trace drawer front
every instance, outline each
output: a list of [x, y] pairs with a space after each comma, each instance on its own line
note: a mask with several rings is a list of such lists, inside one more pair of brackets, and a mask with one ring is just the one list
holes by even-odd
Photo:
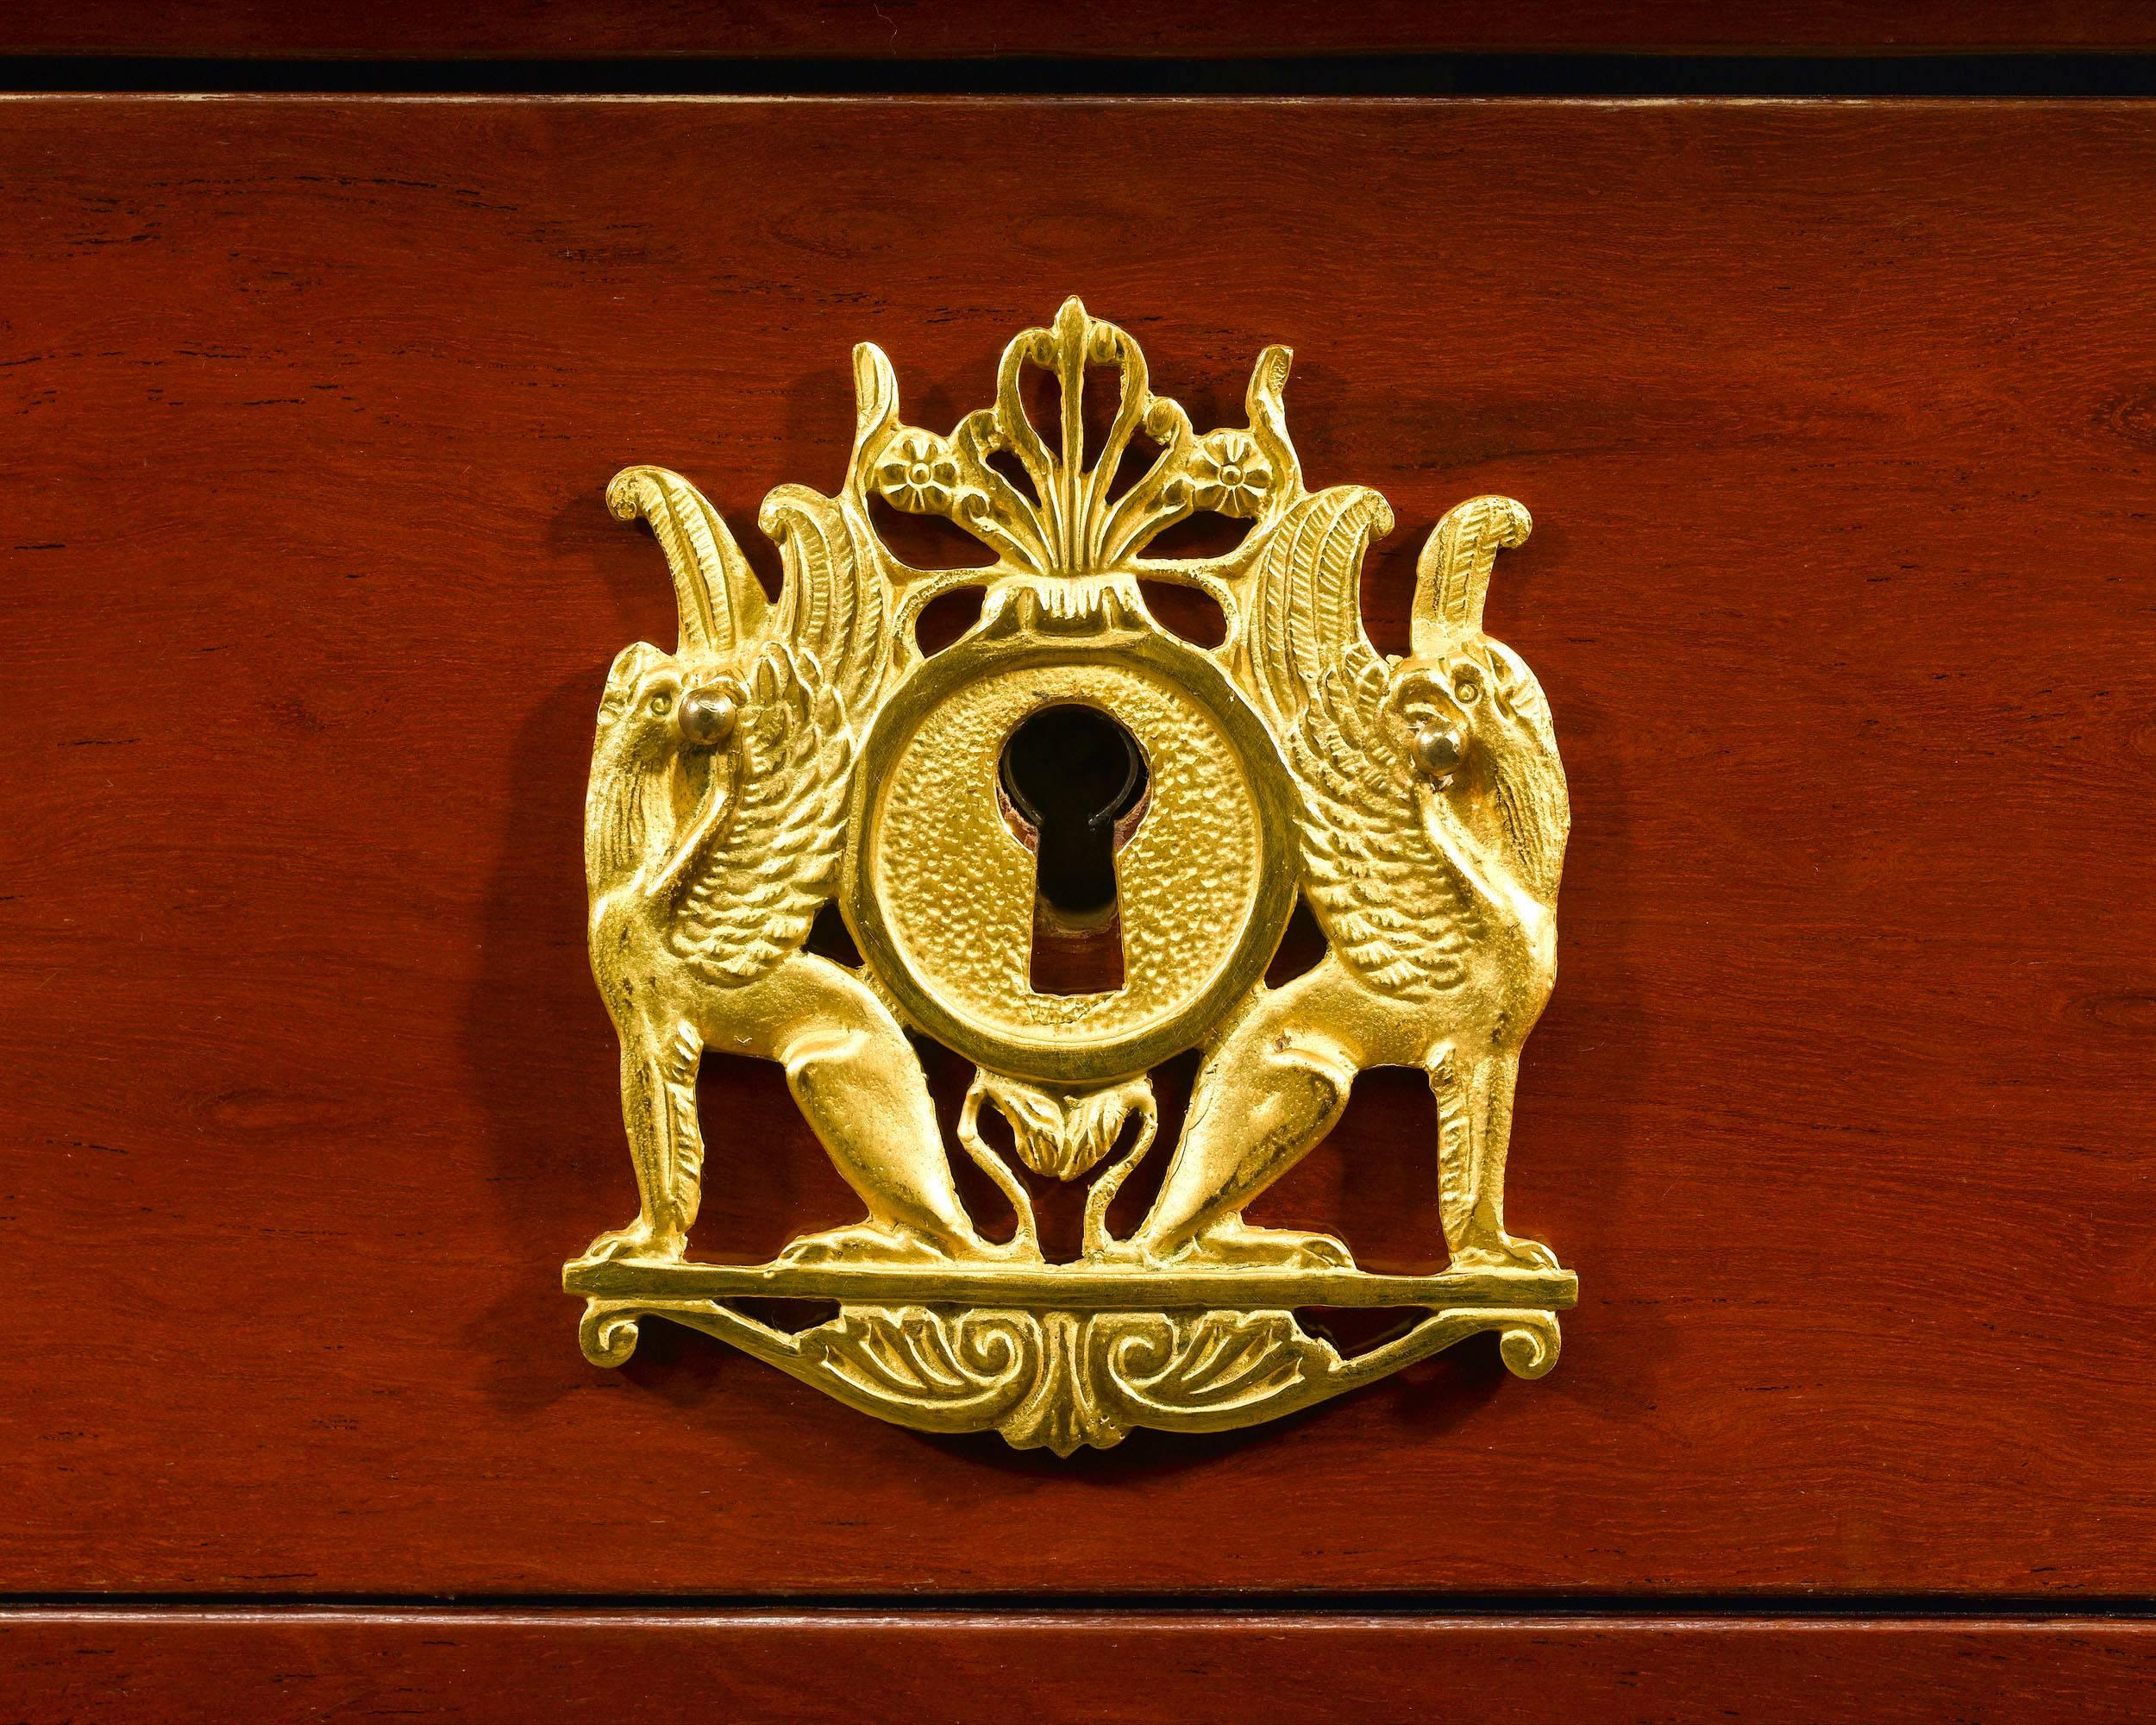
[[[0, 849], [0, 1233], [19, 1302], [0, 1434], [9, 1591], [369, 1595], [1863, 1593], [2090, 1598], [2156, 1589], [2152, 819], [2156, 777], [2156, 114], [2135, 105], [81, 99], [0, 104], [5, 254], [0, 643], [9, 731]], [[877, 1425], [747, 1359], [656, 1325], [619, 1373], [583, 1362], [558, 1266], [632, 1201], [611, 1033], [585, 960], [580, 809], [599, 687], [623, 642], [672, 639], [672, 603], [649, 542], [609, 518], [601, 491], [632, 460], [689, 474], [775, 573], [750, 524], [774, 484], [837, 485], [851, 431], [849, 348], [872, 338], [897, 362], [908, 417], [940, 429], [989, 398], [1000, 344], [1074, 292], [1144, 341], [1156, 387], [1224, 423], [1263, 343], [1296, 348], [1290, 413], [1311, 482], [1376, 485], [1401, 520], [1364, 577], [1372, 634], [1403, 649], [1416, 547], [1438, 513], [1477, 492], [1520, 498], [1538, 527], [1501, 564], [1489, 615], [1547, 688], [1573, 787], [1556, 997], [1526, 1052], [1508, 1202], [1581, 1276], [1561, 1367], [1538, 1384], [1507, 1378], [1489, 1339], [1281, 1426], [1057, 1458]], [[1337, 1133], [1266, 1200], [1257, 1219], [1335, 1228], [1383, 1269], [1440, 1263], [1429, 1090], [1402, 1071], [1369, 1074]], [[770, 1067], [711, 1060], [702, 1084], [712, 1145], [699, 1251], [746, 1260], [856, 1213]]]
[[2091, 1725], [2140, 1725], [2156, 1674], [2156, 1636], [2147, 1624], [2002, 1620], [1799, 1622], [1755, 1617], [1473, 1617], [1298, 1612], [711, 1610], [520, 1609], [40, 1610], [0, 1615], [0, 1668], [29, 1673], [32, 1721], [141, 1720], [147, 1725], [224, 1725], [233, 1718], [314, 1720], [379, 1712], [505, 1725], [601, 1716], [632, 1685], [639, 1717], [795, 1722], [921, 1716], [956, 1725], [1000, 1725], [1020, 1708], [1032, 1719], [1165, 1725], [1223, 1718], [1291, 1719], [1306, 1725], [1443, 1718], [1483, 1725], [1545, 1725], [1553, 1719], [1710, 1725], [1853, 1719], [1884, 1725], [1980, 1718], [1988, 1725], [2054, 1725], [2063, 1714]]

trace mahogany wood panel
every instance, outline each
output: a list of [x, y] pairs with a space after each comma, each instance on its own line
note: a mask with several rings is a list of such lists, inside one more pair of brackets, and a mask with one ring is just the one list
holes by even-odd
[[96, 1720], [166, 1725], [413, 1716], [475, 1725], [534, 1725], [630, 1715], [640, 1721], [846, 1722], [920, 1718], [947, 1725], [1005, 1725], [1013, 1716], [1056, 1725], [1184, 1725], [1194, 1719], [1463, 1725], [1807, 1725], [1827, 1718], [1885, 1725], [1977, 1719], [1987, 1725], [2141, 1725], [2156, 1695], [2156, 1625], [2111, 1622], [1796, 1622], [1742, 1618], [1404, 1619], [1300, 1614], [656, 1613], [404, 1611], [180, 1612], [0, 1613], [0, 1715], [28, 1725]]
[[[0, 1587], [296, 1593], [1430, 1590], [2128, 1595], [2156, 1590], [2156, 919], [2149, 864], [2156, 737], [2156, 110], [2131, 105], [1066, 104], [76, 99], [0, 104], [1, 417], [0, 1250], [14, 1294], [0, 1424]], [[1419, 538], [1445, 506], [1487, 489], [1522, 498], [1539, 525], [1498, 573], [1490, 616], [1547, 686], [1575, 787], [1557, 998], [1526, 1052], [1512, 1207], [1583, 1278], [1557, 1372], [1517, 1383], [1483, 1345], [1282, 1426], [1059, 1460], [883, 1427], [705, 1340], [656, 1325], [623, 1373], [582, 1362], [559, 1262], [632, 1208], [609, 1032], [581, 945], [580, 804], [598, 690], [618, 646], [672, 628], [659, 554], [599, 501], [617, 465], [655, 460], [693, 474], [744, 532], [771, 485], [837, 482], [849, 430], [849, 344], [883, 342], [913, 414], [937, 426], [987, 398], [1000, 343], [1075, 291], [1131, 329], [1202, 424], [1233, 415], [1261, 342], [1296, 346], [1289, 417], [1313, 480], [1376, 483], [1401, 519], [1367, 580], [1376, 630], [1398, 644]], [[1338, 1226], [1381, 1267], [1437, 1259], [1429, 1098], [1417, 1077], [1378, 1073], [1268, 1214]], [[705, 1081], [713, 1149], [700, 1250], [748, 1257], [849, 1210], [770, 1069], [716, 1063]]]
[[1713, 0], [1371, 0], [1332, 9], [1291, 0], [1162, 6], [1147, 0], [498, 0], [449, 7], [412, 0], [323, 0], [298, 7], [274, 0], [78, 0], [69, 6], [12, 6], [0, 21], [0, 53], [211, 55], [847, 57], [907, 59], [1008, 55], [1259, 56], [1381, 51], [1877, 52], [2030, 49], [2119, 50], [2156, 47], [2156, 16], [2139, 0], [1767, 0], [1736, 6]]

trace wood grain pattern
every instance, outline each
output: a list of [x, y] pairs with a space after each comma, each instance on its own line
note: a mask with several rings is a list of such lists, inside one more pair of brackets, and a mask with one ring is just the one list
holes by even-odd
[[945, 1725], [1004, 1725], [1015, 1713], [1045, 1725], [1184, 1725], [1191, 1720], [1290, 1719], [1307, 1725], [1445, 1720], [1450, 1725], [1805, 1725], [1826, 1718], [1897, 1725], [1981, 1719], [1987, 1725], [2140, 1725], [2156, 1689], [2156, 1624], [1990, 1620], [1936, 1622], [1624, 1618], [1409, 1619], [1297, 1615], [677, 1612], [298, 1611], [0, 1613], [0, 1671], [9, 1719], [44, 1725], [85, 1720], [190, 1725], [396, 1716], [528, 1725], [611, 1716], [630, 1695], [639, 1721], [833, 1722], [921, 1717]]
[[[0, 104], [0, 1251], [17, 1293], [0, 1411], [0, 1584], [9, 1590], [470, 1592], [1409, 1590], [2139, 1594], [2156, 1589], [2156, 1084], [2150, 796], [2156, 773], [2156, 112], [2130, 105], [141, 101]], [[893, 354], [909, 413], [939, 426], [986, 398], [1002, 341], [1073, 292], [1131, 329], [1203, 425], [1232, 414], [1261, 342], [1296, 346], [1289, 414], [1313, 479], [1377, 484], [1401, 518], [1368, 582], [1380, 642], [1399, 646], [1420, 533], [1476, 491], [1520, 496], [1539, 527], [1500, 569], [1490, 618], [1550, 692], [1576, 798], [1556, 1000], [1526, 1055], [1512, 1209], [1583, 1277], [1557, 1373], [1520, 1384], [1481, 1346], [1279, 1427], [1058, 1461], [879, 1427], [702, 1339], [657, 1327], [624, 1374], [583, 1364], [557, 1265], [633, 1203], [607, 1029], [582, 954], [580, 812], [595, 700], [616, 649], [671, 628], [658, 554], [599, 502], [617, 465], [659, 461], [693, 474], [744, 532], [771, 485], [837, 480], [849, 431], [848, 348], [872, 336]], [[1436, 1258], [1429, 1097], [1413, 1076], [1377, 1073], [1269, 1214], [1339, 1227], [1381, 1268]], [[714, 1155], [700, 1249], [749, 1257], [849, 1211], [771, 1070], [717, 1065], [705, 1081]]]
[[2156, 46], [2156, 17], [2134, 0], [1768, 0], [1739, 7], [1702, 0], [1368, 0], [1351, 8], [1318, 8], [1291, 0], [1163, 8], [1138, 0], [1094, 0], [1082, 6], [1011, 0], [494, 0], [448, 8], [403, 0], [325, 0], [299, 8], [269, 0], [78, 0], [70, 6], [12, 7], [0, 22], [0, 53], [219, 55], [855, 57], [905, 59], [1006, 55], [1279, 55], [1371, 51], [1595, 50], [1635, 52], [2122, 49]]

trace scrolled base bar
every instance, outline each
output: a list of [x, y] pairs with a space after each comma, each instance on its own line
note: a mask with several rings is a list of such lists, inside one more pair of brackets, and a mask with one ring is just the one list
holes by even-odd
[[[998, 1304], [952, 1304], [951, 1272], [897, 1268], [616, 1264], [569, 1266], [564, 1287], [587, 1300], [580, 1340], [593, 1364], [618, 1367], [634, 1353], [639, 1319], [656, 1316], [722, 1339], [862, 1412], [913, 1428], [947, 1433], [995, 1430], [1015, 1447], [1047, 1447], [1059, 1455], [1113, 1446], [1135, 1427], [1207, 1433], [1259, 1423], [1357, 1389], [1487, 1330], [1501, 1333], [1501, 1358], [1517, 1377], [1539, 1377], [1555, 1366], [1561, 1342], [1556, 1313], [1575, 1302], [1576, 1286], [1568, 1272], [1502, 1271], [1422, 1277], [1376, 1276], [1363, 1272], [1196, 1271], [1139, 1277], [1050, 1265], [1002, 1285]], [[1427, 1314], [1401, 1335], [1366, 1352], [1344, 1358], [1329, 1339], [1303, 1329], [1292, 1306], [1263, 1303], [1291, 1293], [1297, 1306], [1424, 1307]], [[771, 1327], [724, 1303], [748, 1295], [840, 1299], [838, 1316], [793, 1334]], [[876, 1289], [874, 1303], [849, 1300], [850, 1283]], [[916, 1284], [915, 1298], [889, 1298], [894, 1280]]]

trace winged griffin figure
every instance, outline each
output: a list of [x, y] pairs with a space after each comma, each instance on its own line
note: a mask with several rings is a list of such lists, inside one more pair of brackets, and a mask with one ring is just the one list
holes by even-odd
[[[1520, 1048], [1547, 1001], [1555, 977], [1555, 902], [1570, 817], [1547, 702], [1526, 662], [1482, 630], [1484, 599], [1497, 550], [1523, 543], [1532, 524], [1524, 507], [1500, 496], [1475, 498], [1445, 516], [1420, 555], [1408, 657], [1382, 657], [1360, 620], [1359, 571], [1369, 543], [1391, 530], [1391, 511], [1376, 492], [1347, 486], [1306, 498], [1292, 507], [1251, 574], [1245, 669], [1285, 752], [1300, 794], [1303, 888], [1331, 949], [1318, 966], [1277, 989], [1261, 989], [1209, 1049], [1195, 1086], [1188, 1123], [1158, 1200], [1134, 1245], [1154, 1259], [1195, 1248], [1200, 1258], [1348, 1264], [1346, 1249], [1331, 1237], [1246, 1227], [1241, 1210], [1318, 1144], [1341, 1116], [1357, 1072], [1378, 1065], [1420, 1067], [1436, 1098], [1440, 1220], [1454, 1268], [1556, 1269], [1554, 1255], [1503, 1227], [1504, 1170]], [[1277, 419], [1285, 358], [1251, 392], [1254, 424]]]
[[[783, 554], [784, 587], [771, 605], [720, 517], [689, 482], [666, 469], [637, 466], [615, 477], [607, 500], [618, 518], [645, 518], [666, 555], [679, 607], [679, 645], [672, 655], [640, 642], [618, 655], [603, 695], [585, 819], [591, 965], [621, 1041], [621, 1086], [641, 1203], [636, 1221], [595, 1240], [586, 1258], [679, 1260], [698, 1208], [705, 1155], [694, 1092], [705, 1048], [780, 1062], [794, 1099], [838, 1170], [868, 1206], [866, 1223], [793, 1242], [797, 1261], [868, 1243], [881, 1258], [993, 1255], [960, 1208], [921, 1067], [889, 1009], [853, 971], [802, 950], [816, 913], [835, 888], [856, 746], [887, 677], [891, 595], [854, 502], [788, 485], [768, 495], [759, 522]], [[883, 355], [865, 348], [856, 361], [864, 423], [896, 392]]]

